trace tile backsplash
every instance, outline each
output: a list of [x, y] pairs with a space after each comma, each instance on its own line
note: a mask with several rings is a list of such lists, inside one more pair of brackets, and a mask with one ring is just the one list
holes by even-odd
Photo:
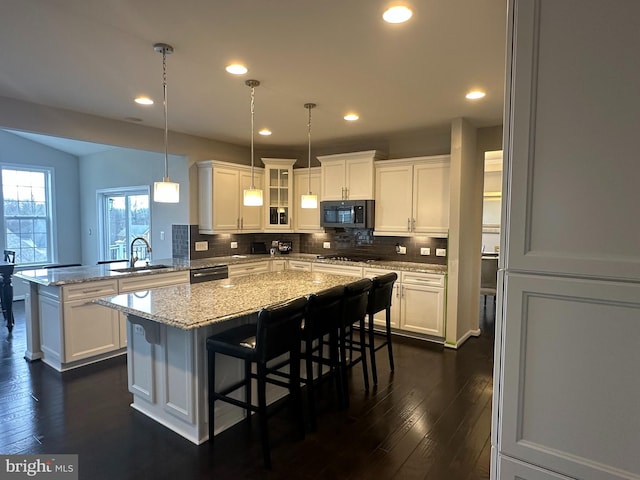
[[[360, 229], [329, 230], [325, 233], [312, 234], [290, 233], [219, 234], [211, 235], [198, 233], [198, 225], [173, 225], [172, 236], [172, 249], [174, 258], [182, 258], [199, 259], [219, 256], [240, 255], [250, 254], [251, 242], [264, 242], [269, 250], [272, 241], [292, 241], [293, 253], [306, 253], [322, 255], [366, 256], [383, 260], [405, 261], [436, 264], [446, 264], [446, 257], [435, 256], [436, 249], [447, 249], [447, 239], [430, 237], [389, 237], [373, 236], [372, 230]], [[195, 251], [195, 242], [206, 242], [208, 248], [204, 251]], [[406, 247], [406, 254], [396, 253], [396, 246]], [[430, 255], [420, 255], [420, 248], [430, 248]], [[237, 242], [237, 248], [231, 248], [231, 242]], [[325, 242], [329, 242], [330, 248], [324, 248]]]

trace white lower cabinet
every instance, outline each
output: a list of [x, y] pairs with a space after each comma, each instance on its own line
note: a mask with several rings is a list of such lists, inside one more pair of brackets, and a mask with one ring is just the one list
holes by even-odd
[[265, 273], [270, 271], [270, 260], [261, 261], [245, 263], [228, 265], [228, 272], [229, 278], [259, 273]]
[[363, 276], [363, 268], [359, 266], [349, 265], [323, 264], [324, 263], [312, 263], [312, 272], [325, 273], [337, 275], [342, 275], [355, 277], [360, 278]]
[[311, 262], [294, 260], [288, 260], [287, 263], [287, 269], [293, 270], [304, 271], [311, 271], [312, 266]]
[[132, 276], [115, 279], [92, 281], [59, 286], [38, 286], [38, 302], [41, 346], [44, 362], [59, 371], [67, 370], [125, 353], [127, 344], [126, 317], [116, 310], [94, 303], [94, 299], [130, 292], [146, 290], [163, 286], [189, 282], [189, 271], [182, 271], [144, 276]]
[[91, 300], [119, 293], [116, 279], [60, 286], [40, 286], [38, 291], [40, 319], [41, 345], [43, 353], [43, 361], [57, 370], [61, 371], [99, 359], [107, 358], [112, 355], [121, 353], [119, 316], [117, 311], [94, 304]]
[[[401, 330], [436, 337], [444, 337], [445, 303], [445, 275], [411, 272], [395, 272], [399, 275], [394, 287], [391, 311], [391, 327]], [[390, 273], [392, 270], [385, 270], [369, 268], [364, 268], [364, 276], [370, 278]], [[379, 312], [374, 318], [374, 324], [382, 327], [386, 326], [385, 312]]]
[[270, 261], [270, 271], [274, 272], [275, 271], [283, 271], [285, 270], [287, 265], [287, 261], [286, 260], [278, 259], [274, 259]]
[[81, 360], [121, 349], [120, 328], [120, 321], [118, 311], [93, 303], [92, 299], [64, 302], [63, 312], [64, 320], [64, 359], [65, 363]]

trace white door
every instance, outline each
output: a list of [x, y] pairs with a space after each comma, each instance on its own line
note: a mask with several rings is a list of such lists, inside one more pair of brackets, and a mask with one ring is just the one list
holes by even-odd
[[[243, 232], [260, 231], [262, 227], [262, 222], [264, 207], [260, 206], [244, 206], [239, 199], [239, 207], [241, 212], [240, 219], [240, 227]], [[249, 189], [251, 185], [251, 172], [239, 172], [240, 180], [239, 192], [242, 197], [244, 189]], [[254, 170], [254, 186], [257, 188], [263, 188], [264, 183], [263, 182], [264, 174]]]
[[413, 203], [414, 207], [413, 218], [413, 231], [417, 233], [447, 233], [449, 225], [449, 204], [450, 186], [449, 179], [450, 165], [448, 160], [442, 160], [414, 166], [413, 181]]
[[376, 167], [376, 181], [375, 228], [376, 232], [409, 233], [411, 229], [412, 207], [412, 185], [413, 165], [389, 165]]
[[640, 393], [638, 371], [640, 364], [640, 218], [633, 210], [640, 204], [637, 136], [640, 123], [640, 70], [636, 48], [640, 2], [596, 0], [509, 0], [510, 21], [505, 118], [503, 213], [505, 227], [502, 232], [497, 315], [492, 472], [495, 478], [577, 478], [585, 480], [640, 479]]
[[323, 161], [321, 168], [321, 186], [322, 190], [321, 194], [322, 200], [342, 200], [344, 196], [346, 183], [345, 180], [345, 160], [338, 160], [336, 161]]
[[373, 161], [370, 157], [365, 159], [354, 159], [346, 160], [345, 167], [345, 176], [346, 198], [350, 200], [365, 200], [373, 198], [374, 190], [374, 174]]
[[400, 328], [408, 331], [441, 337], [444, 336], [443, 312], [444, 298], [444, 289], [442, 288], [419, 285], [402, 284], [401, 297], [401, 317]]
[[241, 196], [241, 192], [239, 192], [239, 171], [232, 169], [214, 167], [213, 180], [213, 190], [212, 194], [213, 200], [213, 231], [234, 231], [239, 229], [239, 204]]

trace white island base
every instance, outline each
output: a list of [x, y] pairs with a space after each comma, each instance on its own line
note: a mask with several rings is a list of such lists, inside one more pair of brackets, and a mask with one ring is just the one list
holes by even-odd
[[[252, 317], [244, 317], [231, 321], [188, 330], [181, 329], [128, 314], [127, 328], [128, 340], [127, 354], [128, 372], [128, 387], [133, 396], [132, 407], [187, 439], [196, 444], [205, 443], [208, 439], [207, 361], [206, 340], [209, 336], [250, 321]], [[244, 372], [243, 362], [220, 354], [216, 359], [216, 384], [217, 388], [234, 383], [243, 378]], [[245, 410], [232, 405], [217, 401], [215, 408], [215, 435], [245, 419]], [[271, 403], [286, 395], [287, 390], [271, 385], [267, 393], [267, 402]], [[245, 396], [242, 388], [236, 392], [240, 400]]]

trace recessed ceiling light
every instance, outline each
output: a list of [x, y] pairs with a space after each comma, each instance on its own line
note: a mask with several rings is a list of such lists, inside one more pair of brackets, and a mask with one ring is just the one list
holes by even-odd
[[225, 70], [229, 73], [236, 75], [241, 75], [245, 74], [249, 71], [248, 70], [244, 65], [238, 64], [230, 64], [225, 67]]
[[354, 113], [350, 113], [344, 116], [344, 118], [345, 120], [350, 121], [355, 121], [359, 119], [359, 115], [358, 115]]
[[475, 91], [471, 91], [468, 93], [467, 93], [465, 97], [468, 99], [473, 100], [479, 99], [485, 97], [485, 92], [484, 92], [476, 90]]
[[258, 133], [263, 136], [270, 136], [272, 133], [269, 129], [265, 128], [262, 128]]
[[388, 8], [383, 14], [383, 18], [386, 22], [391, 23], [403, 23], [409, 20], [412, 16], [412, 11], [406, 6], [399, 5]]
[[148, 97], [144, 96], [140, 96], [136, 98], [135, 97], [134, 101], [139, 104], [142, 105], [153, 105], [154, 103], [154, 101]]

